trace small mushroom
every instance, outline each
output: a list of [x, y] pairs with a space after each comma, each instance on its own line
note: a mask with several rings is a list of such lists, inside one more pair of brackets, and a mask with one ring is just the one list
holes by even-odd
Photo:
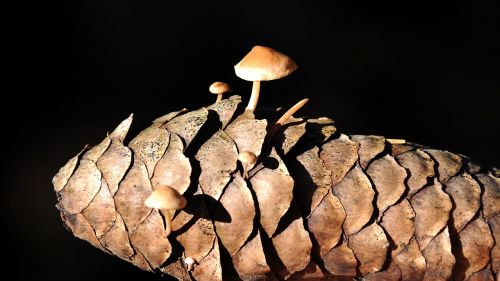
[[256, 162], [257, 161], [257, 157], [253, 152], [247, 151], [241, 151], [238, 156], [238, 160], [242, 163], [243, 169], [243, 178], [248, 178], [248, 170], [251, 169]]
[[292, 73], [298, 68], [295, 62], [289, 57], [269, 47], [255, 46], [238, 64], [234, 66], [236, 75], [242, 79], [249, 81], [253, 81], [252, 93], [248, 105], [246, 109], [253, 112], [255, 109], [259, 98], [260, 86], [260, 81], [268, 81], [282, 78]]
[[226, 83], [222, 82], [215, 82], [211, 84], [209, 88], [209, 92], [213, 94], [217, 94], [218, 96], [217, 95], [216, 103], [220, 102], [222, 100], [223, 94], [230, 92], [231, 90], [230, 86]]
[[188, 272], [192, 271], [195, 265], [197, 264], [195, 260], [191, 257], [187, 257], [184, 259], [184, 263]]
[[179, 210], [185, 207], [187, 203], [185, 197], [176, 190], [166, 185], [162, 185], [154, 190], [148, 197], [145, 201], [144, 204], [148, 207], [160, 210], [165, 218], [167, 236], [171, 233], [172, 229], [171, 224], [172, 215], [175, 210]]

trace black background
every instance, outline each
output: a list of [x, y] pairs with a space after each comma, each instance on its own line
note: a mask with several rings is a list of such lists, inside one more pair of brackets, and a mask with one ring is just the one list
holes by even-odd
[[351, 1], [320, 3], [316, 1], [255, 1], [199, 2], [86, 0], [88, 1], [20, 2], [8, 29], [13, 31], [12, 49], [8, 54], [15, 62], [8, 70], [8, 82], [14, 84], [15, 91], [6, 91], [13, 101], [3, 102], [2, 127], [4, 144], [2, 148], [2, 178], [5, 204], [2, 209], [3, 257], [9, 259], [1, 267], [14, 274], [10, 279], [69, 280], [155, 280], [160, 278], [103, 253], [71, 235], [62, 225], [54, 205], [56, 201], [50, 181], [57, 170], [87, 143], [95, 144], [132, 111], [136, 117], [132, 131], [137, 132], [158, 115], [185, 107], [193, 109], [213, 101], [214, 97], [206, 93], [209, 84], [218, 79], [230, 83], [236, 93], [247, 99], [252, 85], [234, 76], [233, 67], [255, 44], [271, 46], [293, 57], [300, 69], [285, 79], [262, 83], [261, 106], [289, 106], [305, 96], [311, 99], [302, 114], [332, 117], [341, 131], [351, 134], [377, 134], [404, 139], [468, 155], [486, 164], [498, 166], [500, 136], [498, 124], [499, 118], [499, 7], [498, 1], [472, 1], [449, 4], [438, 1], [427, 4], [420, 1], [374, 1], [370, 4]]

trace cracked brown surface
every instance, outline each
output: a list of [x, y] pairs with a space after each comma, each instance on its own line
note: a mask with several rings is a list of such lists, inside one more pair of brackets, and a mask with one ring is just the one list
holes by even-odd
[[[409, 143], [397, 145], [387, 143], [383, 137], [355, 135], [351, 137], [337, 133], [332, 120], [327, 118], [309, 119], [291, 118], [276, 134], [273, 140], [266, 140], [266, 126], [275, 119], [257, 119], [249, 112], [244, 112], [237, 95], [218, 103], [192, 112], [178, 111], [160, 117], [128, 143], [123, 143], [132, 121], [132, 116], [126, 119], [98, 145], [85, 149], [67, 162], [52, 180], [59, 199], [58, 208], [65, 224], [75, 236], [110, 254], [129, 262], [144, 270], [165, 272], [180, 280], [352, 280], [363, 277], [367, 280], [456, 280], [493, 280], [498, 277], [500, 265], [500, 182], [497, 169], [488, 170], [462, 156]], [[174, 215], [172, 223], [173, 231], [167, 239], [164, 218], [159, 211], [144, 207], [144, 200], [158, 185], [168, 184], [187, 197], [188, 206]], [[243, 179], [236, 154], [243, 150], [251, 151], [259, 156], [257, 164], [250, 170], [248, 179]], [[182, 261], [187, 257], [193, 258], [197, 263], [190, 272]]]

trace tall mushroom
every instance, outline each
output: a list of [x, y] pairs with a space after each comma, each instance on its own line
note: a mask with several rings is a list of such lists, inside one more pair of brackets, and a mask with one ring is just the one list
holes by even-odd
[[185, 197], [176, 190], [166, 185], [162, 185], [154, 190], [147, 198], [144, 203], [147, 207], [158, 209], [161, 211], [165, 218], [167, 236], [170, 234], [172, 229], [171, 224], [172, 214], [175, 210], [179, 210], [185, 207], [187, 203]]
[[282, 78], [292, 73], [298, 68], [294, 61], [289, 57], [271, 48], [262, 46], [255, 46], [238, 64], [234, 66], [236, 75], [241, 78], [248, 81], [253, 81], [252, 93], [248, 105], [246, 109], [253, 112], [255, 109], [259, 98], [260, 86], [260, 82], [278, 79]]
[[217, 94], [216, 104], [222, 100], [223, 94], [227, 93], [231, 91], [230, 87], [227, 83], [221, 82], [215, 82], [211, 84], [209, 88], [209, 92], [213, 94]]

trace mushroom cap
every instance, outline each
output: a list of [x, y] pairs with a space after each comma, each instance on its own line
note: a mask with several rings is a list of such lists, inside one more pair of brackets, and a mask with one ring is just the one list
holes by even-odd
[[231, 90], [230, 86], [226, 83], [222, 82], [215, 82], [211, 84], [209, 88], [209, 92], [213, 94], [223, 94], [231, 91]]
[[252, 152], [248, 151], [241, 151], [238, 156], [238, 160], [242, 163], [246, 164], [253, 165], [255, 164], [257, 160], [257, 156]]
[[236, 75], [242, 79], [249, 81], [265, 81], [279, 79], [284, 77], [292, 73], [298, 68], [293, 59], [271, 48], [262, 46], [255, 46], [238, 64], [234, 66]]
[[184, 263], [187, 265], [193, 265], [197, 262], [191, 257], [187, 257], [184, 259]]
[[178, 210], [183, 208], [186, 206], [187, 202], [184, 196], [183, 196], [176, 190], [166, 185], [162, 185], [154, 190], [145, 201], [144, 204], [148, 207], [157, 209], [161, 209]]

